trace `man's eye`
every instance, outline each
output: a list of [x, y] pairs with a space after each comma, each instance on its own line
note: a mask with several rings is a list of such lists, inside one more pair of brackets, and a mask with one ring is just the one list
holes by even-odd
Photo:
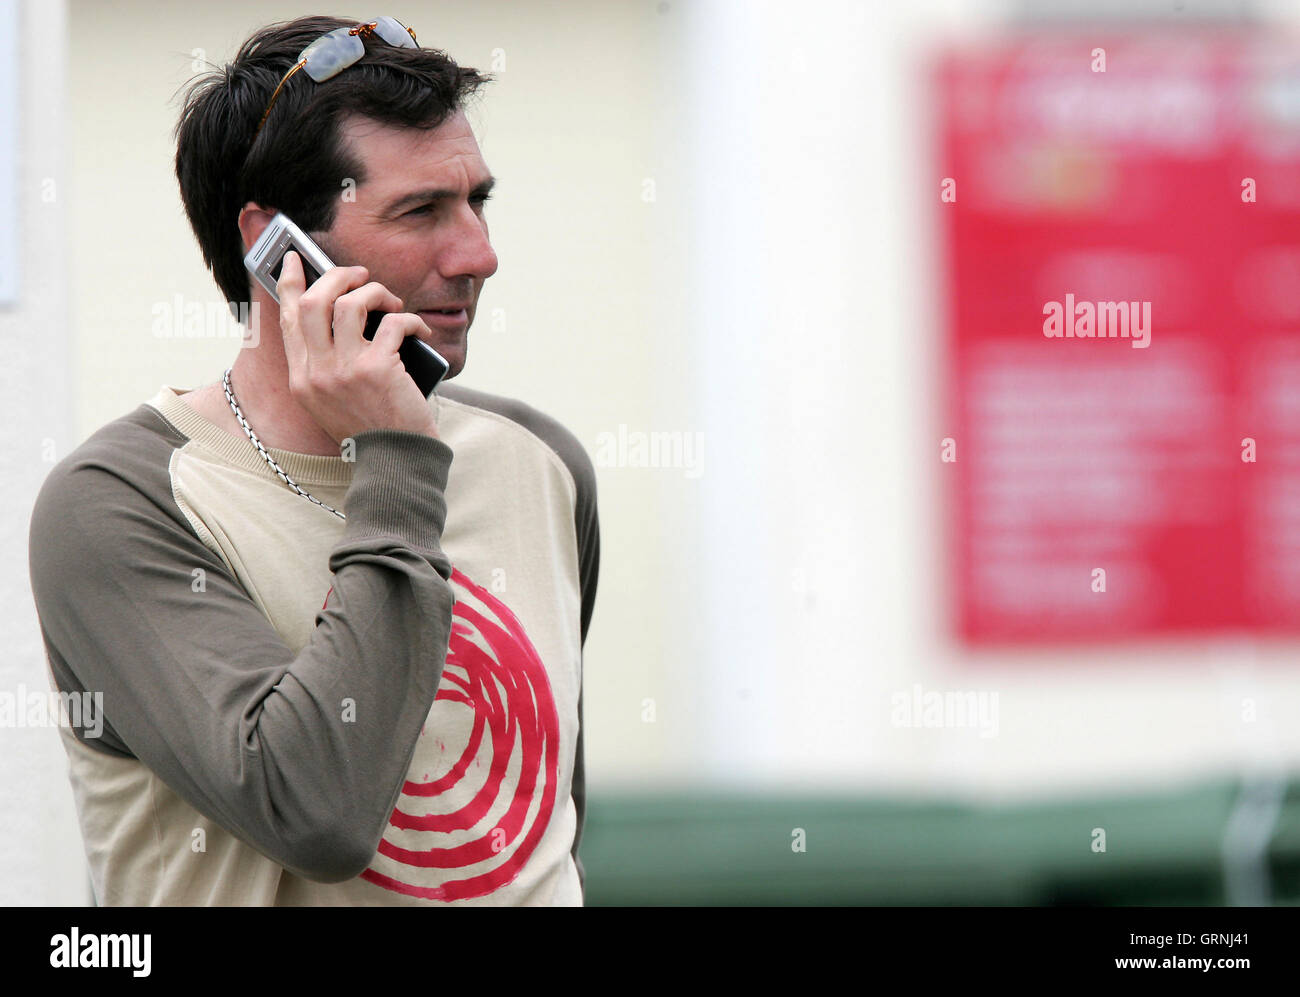
[[[414, 215], [426, 215], [432, 212], [435, 206], [434, 203], [430, 202], [413, 209], [405, 213], [409, 216]], [[471, 203], [481, 206], [493, 196], [490, 194], [477, 194], [470, 198]]]

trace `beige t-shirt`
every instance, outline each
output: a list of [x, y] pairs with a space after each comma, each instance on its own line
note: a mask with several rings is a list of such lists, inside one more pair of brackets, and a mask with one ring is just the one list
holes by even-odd
[[29, 538], [32, 582], [53, 684], [59, 691], [102, 693], [103, 729], [60, 728], [97, 900], [102, 905], [580, 905], [584, 900], [579, 845], [585, 809], [581, 714], [582, 649], [594, 601], [599, 552], [594, 470], [580, 443], [556, 421], [517, 401], [443, 383], [431, 397], [440, 437], [386, 430], [358, 434], [351, 460], [270, 450], [284, 472], [317, 499], [346, 513], [346, 522], [293, 491], [252, 447], [200, 416], [170, 388], [97, 432], [51, 471], [36, 502]]

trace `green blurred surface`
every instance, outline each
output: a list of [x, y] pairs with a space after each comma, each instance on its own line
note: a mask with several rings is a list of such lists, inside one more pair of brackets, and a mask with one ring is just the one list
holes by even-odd
[[[1156, 793], [1011, 806], [983, 806], [824, 796], [763, 796], [721, 792], [665, 794], [591, 793], [581, 850], [588, 906], [625, 905], [1215, 905], [1250, 902], [1225, 887], [1224, 841], [1234, 809], [1250, 809], [1241, 782], [1219, 781]], [[1267, 871], [1268, 901], [1277, 905], [1300, 904], [1300, 781], [1273, 790], [1283, 794], [1275, 823], [1266, 815], [1252, 818], [1253, 826], [1263, 828], [1267, 859], [1252, 866]], [[1106, 852], [1093, 851], [1093, 828], [1106, 830]], [[794, 828], [806, 831], [806, 852], [792, 850]]]

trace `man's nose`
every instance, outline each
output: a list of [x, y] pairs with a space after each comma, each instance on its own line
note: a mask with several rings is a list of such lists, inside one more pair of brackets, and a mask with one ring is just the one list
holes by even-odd
[[480, 214], [466, 203], [457, 214], [443, 263], [444, 276], [451, 277], [468, 274], [480, 279], [492, 276], [498, 268], [498, 259], [491, 245], [486, 226]]

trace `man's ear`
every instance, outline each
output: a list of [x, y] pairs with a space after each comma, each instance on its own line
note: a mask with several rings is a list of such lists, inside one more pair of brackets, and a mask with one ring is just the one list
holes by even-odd
[[240, 211], [238, 222], [245, 253], [249, 251], [276, 213], [275, 208], [267, 208], [255, 202], [250, 201]]

